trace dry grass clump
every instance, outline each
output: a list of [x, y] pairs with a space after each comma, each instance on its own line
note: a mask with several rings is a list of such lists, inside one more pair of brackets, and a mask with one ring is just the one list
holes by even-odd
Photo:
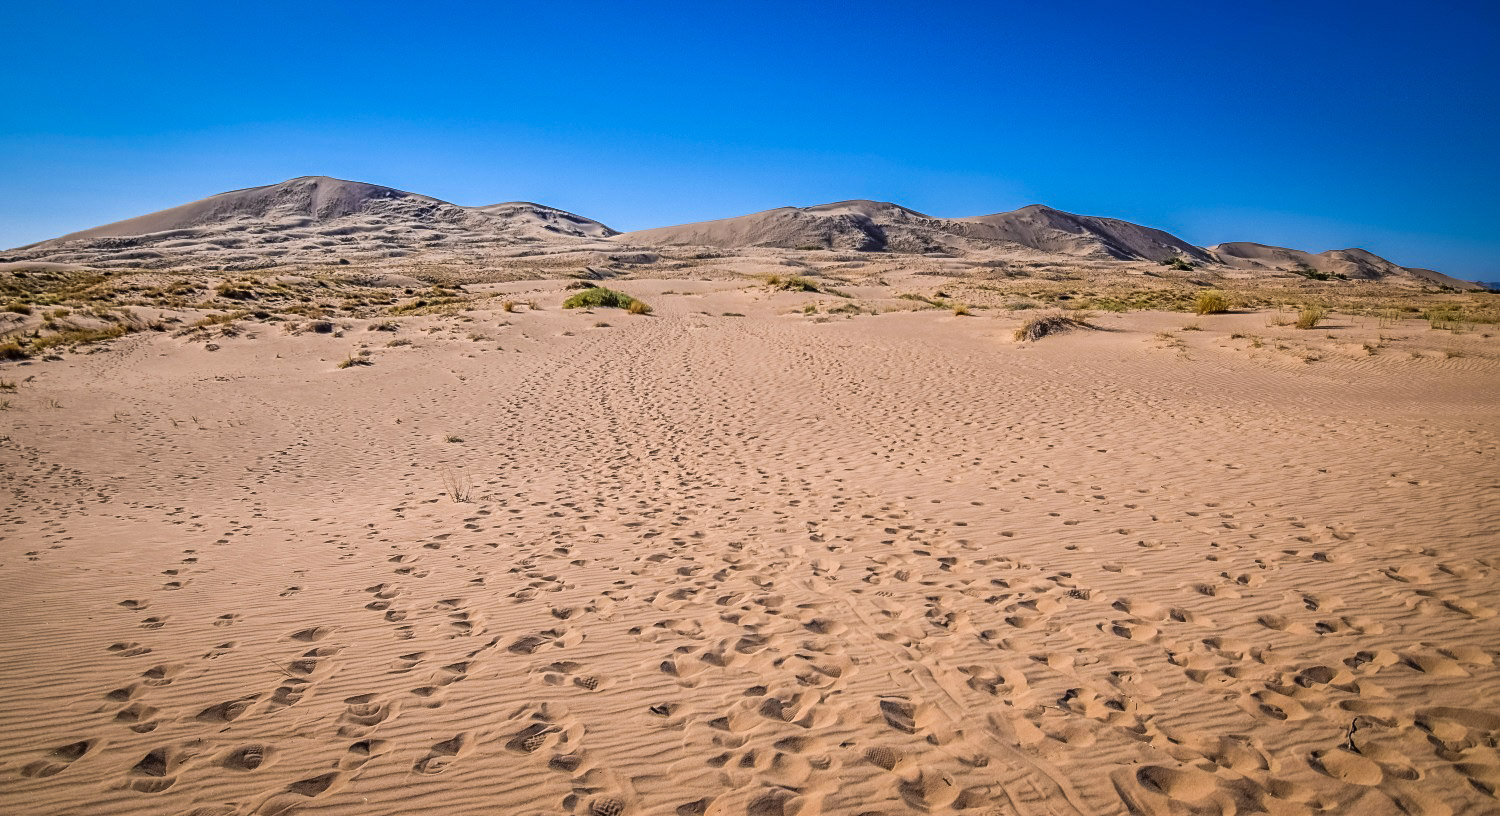
[[501, 307], [504, 312], [510, 313], [514, 312], [518, 304], [513, 300], [505, 300], [501, 302]]
[[1298, 315], [1295, 324], [1296, 328], [1306, 330], [1316, 328], [1328, 315], [1328, 311], [1320, 306], [1310, 305], [1302, 308]]
[[472, 480], [468, 475], [448, 470], [443, 474], [444, 491], [453, 502], [460, 503], [469, 503], [473, 488]]
[[116, 325], [98, 329], [81, 329], [60, 332], [56, 334], [33, 338], [31, 342], [33, 349], [39, 351], [58, 346], [69, 346], [80, 345], [114, 339], [121, 337], [130, 332], [127, 327], [120, 325]]
[[953, 316], [968, 316], [972, 314], [971, 309], [966, 305], [962, 304], [958, 304], [952, 307]]
[[1215, 314], [1225, 312], [1230, 308], [1230, 304], [1224, 293], [1218, 290], [1208, 290], [1199, 293], [1195, 299], [1194, 308], [1195, 313], [1201, 315]]
[[1077, 328], [1093, 329], [1098, 328], [1087, 321], [1086, 317], [1058, 312], [1050, 312], [1029, 317], [1015, 332], [1014, 337], [1017, 342], [1040, 340], [1044, 336], [1065, 332]]
[[30, 355], [28, 351], [19, 343], [15, 341], [11, 341], [0, 345], [0, 360], [15, 361], [28, 359]]
[[786, 276], [773, 274], [767, 277], [766, 282], [768, 287], [776, 290], [800, 292], [818, 292], [822, 290], [817, 283], [809, 279], [797, 276]]
[[652, 307], [640, 300], [634, 300], [625, 308], [628, 313], [634, 315], [647, 315], [652, 311]]
[[358, 366], [370, 366], [374, 363], [369, 357], [369, 351], [363, 351], [356, 354], [351, 354], [338, 364], [338, 369], [346, 369]]

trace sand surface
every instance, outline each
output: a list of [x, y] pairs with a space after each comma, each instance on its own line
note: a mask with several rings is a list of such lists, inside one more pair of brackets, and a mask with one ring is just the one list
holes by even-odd
[[[795, 313], [799, 298], [727, 284], [627, 281], [617, 287], [652, 301], [655, 316], [560, 311], [562, 284], [513, 284], [542, 309], [402, 318], [394, 335], [350, 318], [334, 336], [261, 325], [205, 344], [159, 332], [132, 333], [96, 353], [0, 368], [17, 385], [0, 417], [0, 812], [7, 814], [812, 814], [1475, 814], [1500, 812], [1500, 625], [1495, 583], [1500, 567], [1500, 341], [1465, 335], [1465, 354], [1443, 355], [1423, 323], [1395, 329], [1413, 353], [1357, 353], [1375, 327], [1333, 326], [1317, 366], [1232, 335], [1274, 335], [1262, 313], [1201, 318], [1149, 312], [1099, 317], [1105, 327], [1018, 345], [1010, 336], [1021, 315], [924, 311], [817, 320]], [[363, 345], [373, 366], [336, 367]]]

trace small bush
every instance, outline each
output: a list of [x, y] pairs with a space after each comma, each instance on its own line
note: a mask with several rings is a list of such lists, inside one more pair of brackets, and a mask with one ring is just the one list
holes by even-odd
[[1195, 313], [1201, 315], [1215, 314], [1227, 311], [1230, 306], [1228, 299], [1219, 290], [1209, 290], [1198, 293], [1194, 306]]
[[3, 311], [24, 315], [28, 315], [32, 314], [32, 307], [26, 304], [18, 302], [7, 303], [3, 308]]
[[564, 309], [583, 308], [612, 308], [631, 309], [633, 304], [640, 303], [644, 311], [631, 311], [635, 314], [644, 314], [650, 312], [650, 307], [625, 293], [597, 286], [592, 286], [573, 295], [566, 299], [562, 305]]
[[1065, 332], [1075, 328], [1098, 328], [1080, 317], [1059, 313], [1047, 313], [1033, 316], [1026, 320], [1016, 331], [1014, 337], [1016, 341], [1036, 341], [1047, 335]]
[[961, 304], [953, 305], [952, 312], [954, 316], [968, 316], [972, 314], [970, 309], [967, 305]]
[[0, 360], [16, 361], [28, 359], [31, 354], [17, 342], [12, 341], [0, 345]]
[[466, 474], [458, 473], [448, 470], [443, 473], [444, 490], [451, 500], [457, 503], [469, 503], [473, 488], [472, 479]]
[[626, 308], [628, 313], [634, 315], [646, 315], [651, 313], [652, 307], [640, 300], [633, 300]]
[[1327, 310], [1319, 306], [1306, 306], [1299, 313], [1295, 324], [1296, 328], [1305, 330], [1315, 328], [1326, 318], [1328, 314]]
[[516, 302], [512, 300], [505, 300], [501, 302], [501, 307], [504, 312], [510, 313], [514, 312], [517, 306]]
[[778, 290], [800, 292], [817, 292], [822, 291], [817, 283], [806, 278], [794, 276], [771, 275], [766, 280], [768, 287]]
[[1194, 264], [1181, 256], [1177, 256], [1168, 260], [1160, 261], [1161, 265], [1175, 270], [1186, 271], [1191, 270], [1195, 268]]
[[346, 369], [357, 366], [369, 366], [373, 365], [373, 361], [367, 356], [367, 353], [352, 354], [338, 364], [338, 369]]

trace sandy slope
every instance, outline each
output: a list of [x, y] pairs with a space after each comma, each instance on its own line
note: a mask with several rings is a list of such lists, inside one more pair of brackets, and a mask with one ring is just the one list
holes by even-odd
[[[131, 334], [103, 353], [0, 369], [0, 380], [21, 380], [0, 420], [0, 576], [0, 811], [9, 814], [450, 813], [747, 814], [1494, 813], [1500, 776], [1500, 624], [1493, 589], [1500, 529], [1496, 341], [1467, 335], [1464, 357], [1333, 354], [1315, 367], [1230, 334], [1276, 334], [1259, 314], [1214, 316], [1182, 334], [1183, 315], [1105, 316], [1108, 330], [1013, 344], [1014, 317], [927, 311], [820, 321], [789, 314], [802, 300], [721, 284], [620, 284], [654, 302], [657, 317], [562, 312], [556, 285], [509, 284], [544, 310], [401, 319], [403, 346], [351, 319], [339, 338], [264, 327], [205, 346], [162, 334]], [[473, 479], [472, 502], [454, 502], [442, 492], [445, 471]], [[335, 368], [359, 344], [369, 344], [374, 366]], [[1375, 329], [1331, 327], [1352, 346]]]

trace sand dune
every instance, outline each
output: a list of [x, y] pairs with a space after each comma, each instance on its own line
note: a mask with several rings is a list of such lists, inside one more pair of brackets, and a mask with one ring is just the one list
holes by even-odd
[[350, 263], [388, 268], [460, 258], [483, 261], [518, 252], [567, 252], [598, 248], [613, 252], [614, 245], [593, 246], [615, 232], [600, 223], [554, 208], [519, 201], [469, 209], [430, 197], [379, 186], [322, 177], [304, 177], [273, 185], [225, 193], [185, 205], [64, 236], [10, 252], [5, 260], [56, 262], [106, 268], [145, 268], [235, 270]]
[[1413, 287], [1473, 289], [1477, 286], [1427, 269], [1405, 268], [1360, 249], [1312, 253], [1248, 243], [1228, 243], [1205, 249], [1160, 230], [1115, 219], [1076, 215], [1035, 204], [1012, 212], [955, 219], [933, 217], [893, 203], [857, 200], [806, 207], [785, 207], [733, 218], [620, 233], [596, 221], [552, 207], [520, 201], [471, 208], [387, 187], [322, 177], [305, 177], [267, 186], [224, 193], [174, 208], [70, 234], [0, 254], [0, 264], [45, 263], [112, 269], [240, 271], [350, 264], [402, 273], [439, 264], [473, 273], [524, 258], [551, 256], [556, 263], [541, 265], [538, 276], [557, 275], [557, 264], [574, 263], [594, 269], [656, 263], [662, 250], [704, 248], [754, 255], [764, 249], [956, 256], [980, 267], [997, 263], [1118, 264], [1118, 275], [1139, 274], [1130, 264], [1188, 262], [1213, 274], [1284, 279], [1309, 271], [1338, 280], [1368, 280]]
[[1428, 269], [1402, 267], [1362, 249], [1355, 248], [1314, 253], [1247, 242], [1236, 242], [1216, 245], [1207, 249], [1221, 262], [1238, 268], [1251, 269], [1312, 270], [1323, 274], [1361, 280], [1373, 280], [1411, 278], [1444, 286], [1459, 288], [1471, 288], [1475, 285]]
[[754, 280], [626, 280], [613, 285], [656, 306], [653, 317], [559, 309], [568, 280], [470, 286], [464, 311], [316, 321], [292, 315], [130, 335], [56, 360], [0, 364], [0, 482], [7, 494], [0, 530], [0, 811], [9, 814], [755, 814], [1493, 814], [1500, 785], [1500, 616], [1493, 590], [1500, 526], [1500, 339], [1342, 316], [1309, 333], [1251, 311], [1200, 318], [1157, 312], [1095, 315], [1099, 328], [1019, 344], [1010, 338], [1027, 311], [991, 310], [962, 318], [894, 295], [933, 278], [887, 271], [838, 295], [777, 292]]

